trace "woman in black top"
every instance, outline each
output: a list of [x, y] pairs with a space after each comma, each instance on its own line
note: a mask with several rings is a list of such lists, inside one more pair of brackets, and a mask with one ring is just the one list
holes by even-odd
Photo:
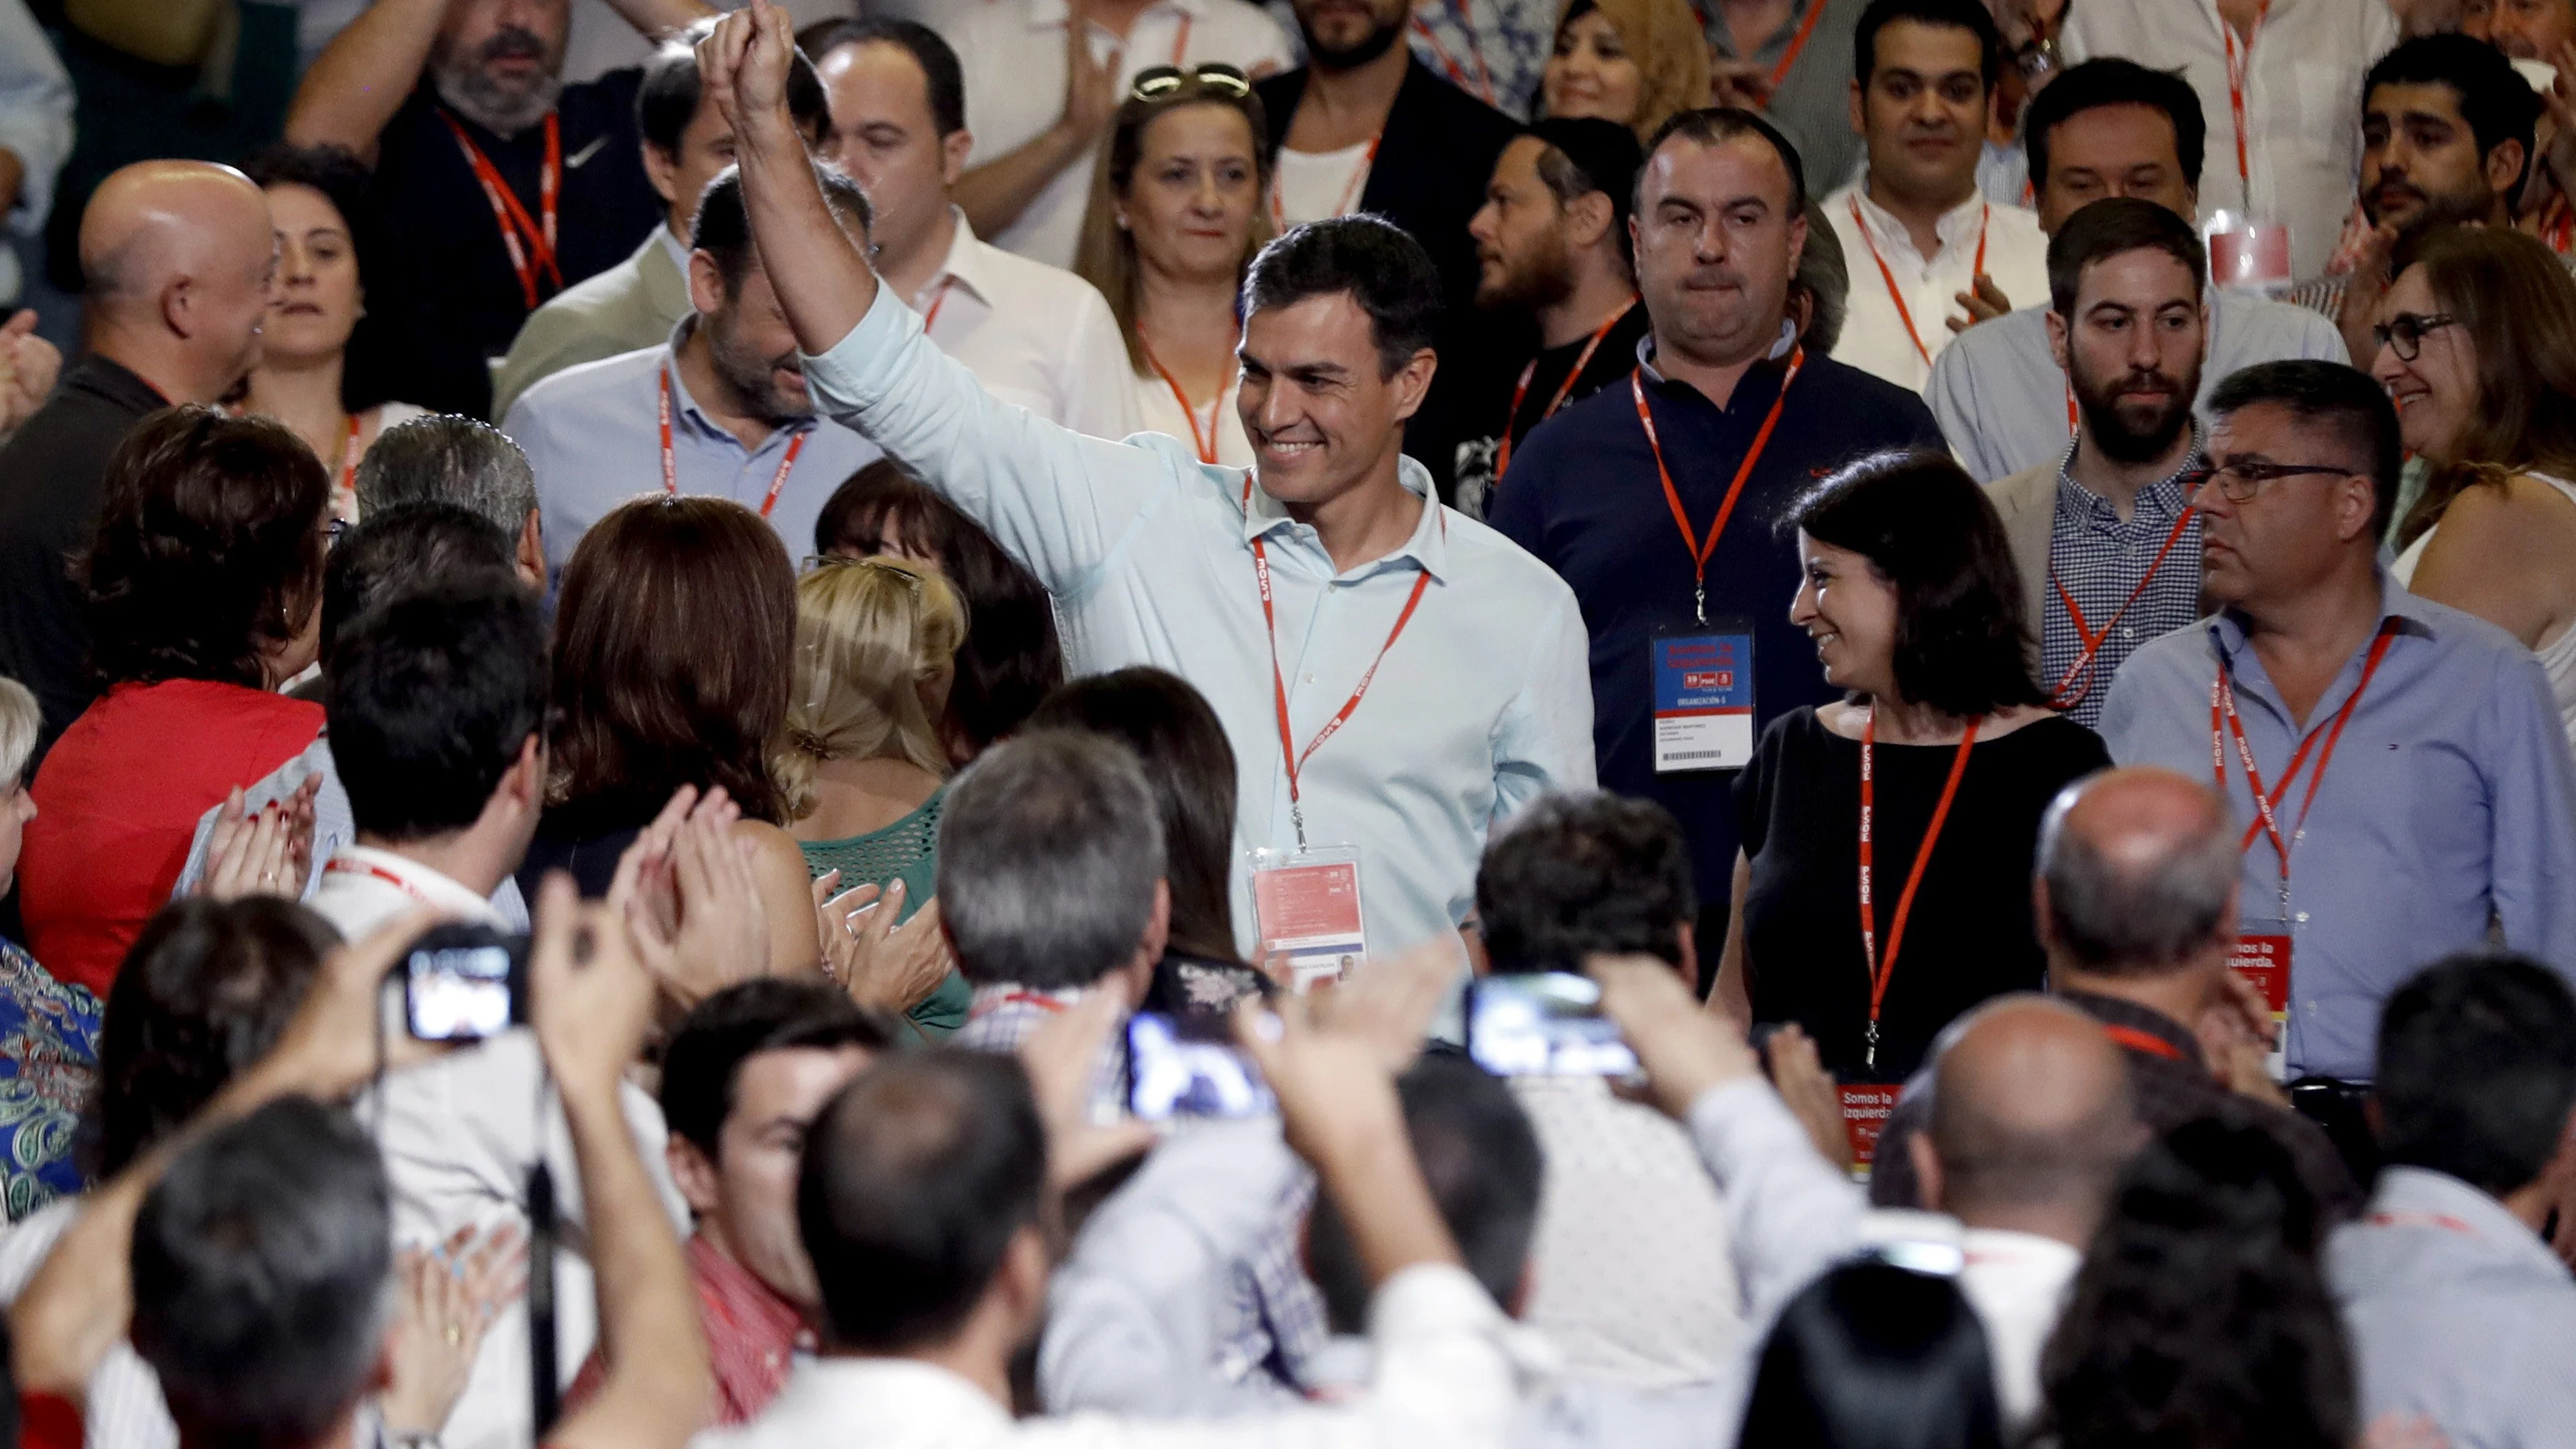
[[[2037, 833], [2046, 806], [2063, 786], [2111, 763], [2097, 735], [2046, 709], [2026, 655], [2025, 606], [2001, 522], [1980, 488], [1946, 455], [1892, 451], [1848, 467], [1798, 499], [1783, 524], [1796, 529], [1805, 578], [1790, 615], [1813, 638], [1828, 681], [1851, 692], [1845, 701], [1776, 718], [1733, 788], [1743, 844], [1735, 869], [1734, 908], [1711, 1008], [1747, 1023], [1795, 1022], [1817, 1041], [1824, 1063], [1842, 1081], [1900, 1082], [1920, 1064], [1935, 1035], [1956, 1016], [1995, 994], [2041, 987], [2046, 969], [2033, 922], [2030, 878]], [[1871, 911], [1861, 903], [1863, 759], [1871, 766]]]

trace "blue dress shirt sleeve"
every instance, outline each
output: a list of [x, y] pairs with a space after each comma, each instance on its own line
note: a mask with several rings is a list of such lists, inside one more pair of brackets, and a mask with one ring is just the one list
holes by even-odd
[[2576, 986], [2576, 765], [2572, 765], [2568, 738], [2545, 675], [2537, 659], [2526, 654], [2494, 679], [2478, 730], [2484, 737], [2482, 755], [2494, 772], [2490, 793], [2493, 840], [2493, 900], [2507, 946], [2545, 962]]
[[1499, 823], [1548, 790], [1589, 791], [1597, 786], [1588, 635], [1573, 594], [1564, 593], [1532, 642], [1524, 682], [1497, 722], [1494, 738], [1495, 798], [1490, 825]]

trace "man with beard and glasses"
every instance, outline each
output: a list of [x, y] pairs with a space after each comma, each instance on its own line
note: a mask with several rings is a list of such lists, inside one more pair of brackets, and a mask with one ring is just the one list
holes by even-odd
[[2499, 50], [2462, 35], [2434, 35], [2404, 42], [2378, 61], [2366, 77], [2362, 103], [2359, 204], [2372, 228], [2350, 273], [2319, 278], [2294, 289], [2289, 298], [2334, 320], [2355, 363], [2365, 364], [2379, 349], [2371, 330], [2383, 297], [2402, 265], [2398, 260], [2416, 239], [2441, 225], [2510, 225], [2534, 156], [2535, 129], [2543, 104]]
[[1789, 287], [1808, 235], [1805, 178], [1798, 153], [1767, 119], [1725, 107], [1680, 113], [1662, 126], [1639, 175], [1631, 224], [1640, 294], [1651, 325], [1629, 378], [1565, 409], [1521, 444], [1491, 516], [1495, 528], [1556, 570], [1573, 588], [1589, 632], [1597, 771], [1602, 788], [1658, 801], [1682, 823], [1695, 867], [1699, 940], [1723, 942], [1739, 840], [1730, 790], [1763, 727], [1780, 714], [1840, 697], [1827, 683], [1812, 640], [1788, 618], [1803, 575], [1794, 541], [1773, 528], [1785, 502], [1835, 466], [1881, 449], [1942, 446], [1931, 415], [1911, 392], [1801, 347]]
[[2051, 352], [2069, 382], [2082, 425], [2057, 463], [2030, 468], [1987, 486], [2013, 547], [2040, 646], [2040, 681], [2056, 705], [2089, 729], [2098, 721], [2112, 677], [2138, 644], [2191, 623], [2201, 613], [2198, 522], [2189, 502], [2205, 464], [2194, 414], [2208, 324], [2205, 253], [2187, 221], [2153, 201], [2115, 196], [2086, 206], [2057, 231], [2049, 250]]
[[1469, 226], [1481, 259], [1475, 305], [1490, 312], [1534, 319], [1538, 333], [1521, 348], [1467, 361], [1479, 384], [1472, 396], [1462, 392], [1459, 420], [1466, 435], [1454, 445], [1456, 505], [1471, 516], [1484, 517], [1515, 448], [1543, 421], [1626, 375], [1647, 328], [1629, 256], [1628, 218], [1641, 152], [1635, 136], [1625, 125], [1595, 118], [1545, 120], [1505, 148], [1488, 185], [1486, 202]]
[[[526, 450], [535, 473], [549, 569], [559, 574], [586, 530], [620, 503], [642, 491], [721, 496], [754, 509], [777, 530], [789, 554], [801, 556], [824, 504], [842, 480], [882, 455], [876, 446], [844, 426], [816, 418], [795, 336], [752, 242], [739, 172], [729, 167], [705, 190], [695, 220], [687, 274], [694, 311], [677, 325], [668, 343], [559, 372], [530, 388], [511, 409], [502, 428]], [[871, 210], [856, 181], [818, 165], [816, 177], [838, 227], [866, 250]]]
[[[331, 41], [304, 77], [285, 123], [290, 142], [345, 146], [373, 165], [391, 247], [369, 292], [372, 307], [400, 309], [412, 371], [398, 391], [433, 410], [487, 416], [492, 409], [491, 362], [505, 353], [528, 314], [563, 289], [626, 260], [666, 210], [645, 171], [635, 112], [642, 71], [630, 67], [570, 86], [561, 79], [571, 0], [379, 0]], [[611, 0], [620, 15], [648, 37], [679, 30], [711, 11], [699, 0]]]

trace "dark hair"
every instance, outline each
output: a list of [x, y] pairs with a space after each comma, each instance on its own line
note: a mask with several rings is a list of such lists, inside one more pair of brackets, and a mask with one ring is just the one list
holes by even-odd
[[1642, 186], [1653, 157], [1672, 139], [1677, 137], [1701, 147], [1716, 146], [1746, 135], [1758, 136], [1780, 157], [1790, 181], [1787, 214], [1805, 214], [1809, 200], [1802, 158], [1794, 144], [1767, 118], [1753, 111], [1731, 106], [1702, 108], [1680, 112], [1665, 120], [1646, 145], [1631, 197], [1631, 212], [1642, 208]]
[[1871, 0], [1855, 26], [1853, 57], [1855, 79], [1865, 91], [1872, 78], [1876, 64], [1875, 43], [1882, 28], [1902, 19], [1931, 27], [1968, 30], [1979, 43], [1981, 81], [1990, 91], [1999, 77], [2002, 41], [1993, 16], [1981, 0]]
[[2082, 277], [2089, 266], [2133, 251], [2153, 248], [2167, 253], [2191, 273], [2196, 298], [2207, 288], [2207, 255], [2189, 220], [2157, 203], [2131, 197], [2108, 197], [2084, 205], [2069, 216], [2048, 244], [2047, 263], [2051, 306], [2060, 316], [2072, 320]]
[[517, 583], [511, 543], [489, 520], [465, 507], [441, 503], [415, 503], [364, 516], [330, 552], [323, 571], [321, 657], [327, 674], [337, 667], [340, 635], [370, 607], [396, 596], [439, 585], [496, 577]]
[[1043, 1220], [1048, 1144], [1026, 1076], [1015, 1056], [942, 1046], [888, 1054], [851, 1082], [820, 1114], [809, 1135], [797, 1190], [802, 1240], [816, 1272], [828, 1341], [836, 1348], [867, 1353], [897, 1353], [942, 1339], [966, 1321], [998, 1272], [1016, 1233]]
[[[1636, 178], [1645, 157], [1634, 130], [1599, 117], [1551, 118], [1537, 120], [1527, 133], [1542, 144], [1535, 170], [1561, 209], [1596, 191], [1609, 197], [1613, 207], [1612, 229], [1623, 265], [1633, 273], [1634, 262], [1628, 224], [1634, 205]], [[1578, 0], [1588, 9], [1592, 0]]]
[[2469, 124], [2481, 161], [2508, 140], [2520, 142], [2524, 162], [2505, 194], [2516, 198], [2540, 159], [2535, 150], [2536, 123], [2544, 108], [2540, 96], [2523, 80], [2503, 52], [2486, 42], [2456, 32], [2407, 38], [2381, 57], [2367, 71], [2360, 96], [2365, 115], [2371, 94], [2382, 86], [2439, 84], [2451, 90], [2464, 120]]
[[2497, 1197], [2535, 1182], [2558, 1151], [2576, 1105], [2576, 999], [2556, 974], [2527, 957], [2501, 953], [2461, 953], [2446, 958], [2410, 979], [2388, 997], [2380, 1020], [2375, 1091], [2381, 1113], [2380, 1138], [2387, 1161], [2447, 1173]]
[[107, 462], [97, 534], [85, 560], [92, 669], [102, 684], [196, 679], [265, 688], [261, 649], [293, 640], [319, 600], [329, 476], [307, 446], [284, 425], [261, 416], [231, 418], [215, 408], [190, 404], [150, 414], [120, 441]]
[[325, 954], [340, 943], [332, 927], [304, 907], [279, 897], [251, 896], [227, 904], [194, 897], [172, 902], [152, 917], [126, 955], [107, 993], [99, 1039], [98, 1086], [81, 1123], [78, 1157], [90, 1182], [112, 1177], [186, 1122], [229, 1081], [268, 1054], [297, 1009]]
[[761, 977], [734, 985], [703, 999], [673, 1028], [662, 1058], [658, 1103], [671, 1133], [692, 1143], [712, 1162], [717, 1160], [722, 1129], [732, 1114], [741, 1067], [750, 1057], [773, 1050], [861, 1047], [873, 1052], [888, 1050], [894, 1039], [886, 1024], [854, 1003], [846, 993], [824, 982]]
[[1485, 851], [1476, 879], [1476, 906], [1488, 953], [1501, 971], [1582, 970], [1585, 956], [1596, 953], [1643, 953], [1680, 965], [1679, 927], [1696, 920], [1697, 906], [1688, 845], [1671, 813], [1657, 802], [1605, 793], [1560, 793], [1540, 797], [1495, 835]]
[[1170, 943], [1173, 950], [1203, 959], [1232, 960], [1236, 954], [1230, 881], [1236, 811], [1237, 762], [1221, 722], [1203, 695], [1184, 679], [1147, 665], [1072, 680], [1043, 701], [1027, 722], [1032, 729], [1082, 729], [1120, 741], [1136, 754], [1156, 803], [1165, 839], [1165, 877], [1170, 887]]
[[[635, 120], [641, 140], [675, 162], [679, 156], [684, 132], [700, 108], [703, 88], [695, 47], [714, 30], [718, 17], [708, 16], [688, 25], [662, 44], [644, 64], [634, 105]], [[785, 101], [796, 130], [809, 142], [829, 122], [826, 95], [808, 55], [801, 50], [793, 56], [785, 84]]]
[[[1467, 1268], [1498, 1305], [1511, 1304], [1527, 1270], [1541, 1196], [1544, 1156], [1533, 1125], [1507, 1085], [1455, 1054], [1427, 1054], [1395, 1082], [1408, 1136], [1434, 1203]], [[1368, 1271], [1329, 1195], [1317, 1197], [1308, 1224], [1308, 1255], [1331, 1325], [1340, 1332], [1362, 1331], [1372, 1292]]]
[[2175, 135], [2177, 157], [2187, 185], [2198, 188], [2205, 160], [2206, 122], [2196, 91], [2176, 73], [2154, 70], [2122, 58], [2101, 58], [2071, 66], [2030, 99], [2022, 120], [2031, 181], [2039, 188], [2047, 184], [2052, 133], [2057, 126], [2088, 110], [2134, 104], [2166, 115]]
[[750, 509], [719, 497], [653, 496], [619, 505], [586, 532], [563, 571], [552, 637], [554, 733], [552, 798], [558, 803], [587, 802], [640, 823], [650, 818], [680, 785], [723, 786], [750, 818], [778, 824], [784, 817], [784, 796], [770, 769], [768, 749], [785, 721], [795, 628], [795, 578], [776, 533]]
[[2000, 1449], [2004, 1442], [1989, 1345], [1977, 1314], [1952, 1279], [1865, 1258], [1831, 1269], [1798, 1293], [1781, 1311], [1760, 1351], [1738, 1441], [1746, 1449]]
[[1426, 250], [1411, 235], [1382, 217], [1362, 212], [1301, 225], [1263, 246], [1249, 266], [1242, 288], [1242, 314], [1289, 307], [1312, 298], [1346, 295], [1370, 318], [1382, 378], [1392, 377], [1420, 351], [1434, 345], [1443, 305], [1440, 278]]
[[878, 553], [880, 536], [891, 532], [915, 551], [939, 559], [941, 570], [965, 599], [974, 625], [958, 653], [945, 724], [953, 755], [969, 758], [1020, 727], [1042, 699], [1065, 680], [1066, 671], [1049, 594], [1041, 583], [977, 523], [929, 487], [905, 475], [889, 460], [879, 460], [855, 472], [827, 501], [816, 522], [815, 551], [865, 556]]
[[[291, 185], [307, 187], [323, 196], [339, 214], [348, 231], [361, 297], [374, 296], [382, 259], [388, 255], [389, 228], [375, 199], [373, 172], [355, 153], [340, 145], [299, 146], [278, 141], [260, 149], [239, 164], [246, 177], [262, 189]], [[354, 413], [396, 397], [414, 346], [401, 321], [403, 309], [381, 303], [376, 308], [362, 309], [343, 351], [341, 406]]]
[[953, 48], [936, 30], [915, 21], [891, 18], [829, 20], [810, 25], [796, 33], [801, 51], [818, 62], [845, 45], [876, 43], [891, 45], [908, 52], [923, 72], [929, 108], [939, 137], [944, 138], [966, 128], [962, 66]]
[[2007, 537], [1987, 494], [1944, 452], [1890, 449], [1846, 466], [1795, 499], [1781, 525], [1837, 548], [1861, 554], [1897, 594], [1897, 621], [1892, 660], [1896, 686], [1904, 698], [1962, 718], [1980, 717], [2014, 705], [2039, 705], [2046, 699], [2032, 677], [2025, 647], [2026, 601]]
[[2374, 541], [2384, 535], [2397, 497], [2403, 445], [2397, 416], [2385, 390], [2369, 374], [2344, 364], [2317, 360], [2294, 359], [2254, 364], [2229, 375], [2210, 393], [2208, 413], [2221, 419], [2248, 407], [2266, 403], [2285, 407], [2305, 422], [2323, 423], [2341, 434], [2344, 442], [2363, 454], [2376, 491], [2376, 503], [2367, 536]]
[[[728, 298], [736, 297], [757, 260], [738, 167], [728, 166], [709, 182], [697, 204], [691, 230], [691, 249], [706, 252], [714, 259]], [[858, 183], [839, 170], [815, 162], [814, 173], [826, 203], [844, 230], [853, 229], [862, 242], [874, 223], [871, 205]]]
[[2358, 1437], [2352, 1368], [2337, 1311], [2318, 1266], [2319, 1212], [2287, 1151], [2261, 1126], [2202, 1118], [2176, 1127], [2133, 1159], [2041, 1359], [2046, 1402], [2041, 1431], [2055, 1441], [2098, 1449], [2182, 1445], [2203, 1449], [2338, 1449]]
[[401, 844], [471, 827], [544, 722], [547, 697], [544, 627], [536, 601], [511, 575], [485, 576], [396, 595], [358, 618], [342, 634], [327, 703], [330, 746], [356, 829]]
[[942, 922], [962, 973], [977, 986], [1008, 984], [1041, 990], [1088, 986], [1133, 960], [1153, 915], [1155, 887], [1165, 874], [1165, 848], [1160, 817], [1136, 756], [1119, 741], [1087, 730], [1030, 730], [994, 747], [957, 776], [948, 791], [938, 827], [936, 882]]
[[362, 519], [412, 503], [445, 503], [469, 508], [492, 523], [514, 549], [538, 503], [533, 469], [519, 445], [492, 425], [456, 414], [434, 414], [402, 421], [382, 429], [359, 463], [354, 488]]
[[390, 1192], [381, 1151], [344, 1110], [288, 1094], [182, 1148], [140, 1207], [131, 1237], [132, 1345], [153, 1371], [184, 1442], [214, 1447], [316, 1442], [365, 1392], [381, 1352], [394, 1301]]

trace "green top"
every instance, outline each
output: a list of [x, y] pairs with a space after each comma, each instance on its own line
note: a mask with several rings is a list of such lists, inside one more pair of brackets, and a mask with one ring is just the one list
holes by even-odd
[[[944, 807], [945, 783], [919, 807], [894, 823], [875, 831], [831, 841], [799, 842], [812, 878], [836, 868], [841, 871], [841, 890], [873, 883], [883, 888], [900, 879], [906, 892], [896, 925], [904, 924], [935, 892], [937, 828]], [[924, 1038], [941, 1041], [964, 1025], [973, 989], [954, 968], [935, 991], [906, 1014]]]

